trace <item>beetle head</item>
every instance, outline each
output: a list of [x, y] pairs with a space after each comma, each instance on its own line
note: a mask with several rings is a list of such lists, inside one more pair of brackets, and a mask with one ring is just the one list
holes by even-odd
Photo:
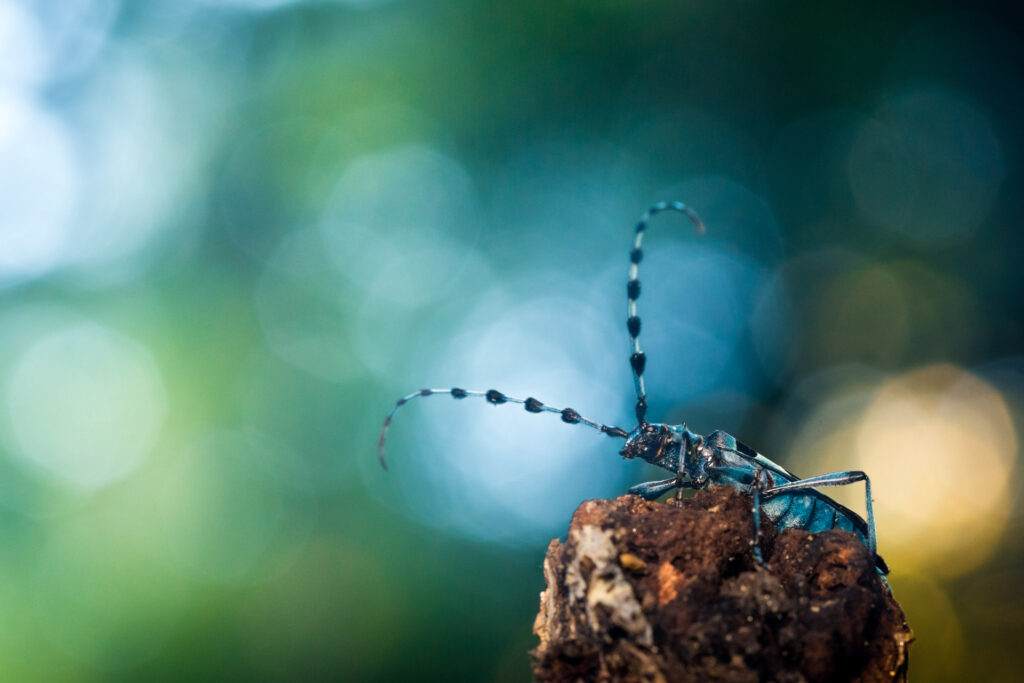
[[666, 425], [654, 423], [643, 423], [630, 433], [620, 454], [627, 459], [641, 458], [650, 463], [655, 464], [678, 450], [675, 435]]

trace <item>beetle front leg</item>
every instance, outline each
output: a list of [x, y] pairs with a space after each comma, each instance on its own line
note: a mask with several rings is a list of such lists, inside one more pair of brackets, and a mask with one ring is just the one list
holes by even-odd
[[678, 477], [673, 477], [668, 479], [656, 481], [647, 482], [632, 486], [628, 489], [628, 493], [640, 496], [647, 500], [652, 500], [656, 498], [675, 487], [680, 487], [680, 492], [683, 486]]

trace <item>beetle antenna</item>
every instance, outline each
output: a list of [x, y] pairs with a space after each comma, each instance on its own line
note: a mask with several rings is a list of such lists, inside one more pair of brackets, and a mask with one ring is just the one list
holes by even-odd
[[642, 241], [647, 223], [655, 214], [668, 210], [676, 211], [684, 214], [693, 222], [699, 234], [704, 234], [707, 230], [698, 215], [689, 207], [681, 202], [662, 202], [652, 205], [641, 217], [637, 223], [633, 247], [630, 253], [629, 279], [627, 284], [628, 310], [627, 327], [632, 343], [632, 351], [630, 360], [637, 399], [635, 413], [640, 426], [646, 425], [647, 402], [643, 374], [647, 358], [639, 345], [640, 319], [637, 315], [636, 302], [640, 294], [640, 282], [638, 278], [638, 268], [643, 256], [642, 249]]
[[584, 417], [572, 408], [557, 409], [546, 405], [534, 398], [530, 397], [523, 399], [508, 396], [496, 390], [480, 391], [467, 390], [459, 388], [449, 389], [423, 389], [400, 398], [384, 421], [378, 443], [378, 454], [381, 466], [387, 469], [384, 453], [384, 445], [387, 431], [395, 413], [410, 400], [421, 397], [443, 394], [450, 394], [453, 398], [460, 399], [472, 396], [485, 398], [491, 404], [515, 403], [523, 405], [526, 411], [533, 413], [547, 412], [560, 414], [562, 421], [569, 424], [584, 424], [611, 436], [621, 438], [628, 438], [627, 432], [619, 427], [604, 425]]

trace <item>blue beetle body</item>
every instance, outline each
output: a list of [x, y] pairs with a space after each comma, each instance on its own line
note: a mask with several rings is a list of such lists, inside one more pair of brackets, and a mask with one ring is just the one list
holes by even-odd
[[[653, 499], [673, 489], [700, 489], [712, 486], [729, 486], [751, 497], [754, 522], [752, 542], [755, 559], [764, 564], [759, 543], [760, 518], [762, 514], [780, 530], [798, 529], [813, 533], [839, 528], [854, 533], [873, 556], [876, 569], [884, 577], [888, 569], [883, 559], [877, 554], [870, 481], [863, 471], [844, 471], [802, 479], [722, 431], [715, 431], [706, 437], [696, 434], [683, 425], [675, 426], [646, 422], [647, 404], [643, 372], [646, 366], [646, 357], [639, 344], [641, 323], [637, 313], [637, 301], [640, 295], [639, 266], [643, 256], [642, 241], [649, 218], [660, 212], [670, 210], [685, 214], [702, 233], [705, 227], [696, 214], [682, 202], [659, 202], [645, 212], [636, 226], [627, 285], [627, 327], [632, 346], [630, 361], [637, 399], [635, 410], [638, 426], [631, 432], [585, 418], [571, 408], [560, 409], [548, 406], [533, 397], [524, 399], [508, 396], [496, 390], [475, 391], [458, 388], [446, 389], [423, 389], [400, 398], [384, 421], [378, 443], [380, 463], [385, 469], [384, 444], [387, 430], [396, 411], [413, 398], [444, 394], [460, 400], [469, 397], [483, 398], [493, 405], [508, 403], [520, 404], [531, 413], [549, 412], [558, 414], [568, 424], [584, 424], [613, 437], [627, 439], [620, 455], [628, 459], [639, 458], [673, 473], [668, 479], [643, 483], [629, 488], [630, 493]], [[851, 484], [860, 481], [865, 483], [867, 521], [815, 488]]]
[[[629, 492], [651, 500], [670, 490], [725, 485], [751, 496], [754, 519], [754, 551], [758, 562], [762, 561], [758, 538], [761, 514], [767, 517], [779, 530], [799, 529], [814, 533], [837, 528], [854, 533], [873, 555], [876, 568], [883, 575], [889, 571], [883, 559], [877, 554], [869, 478], [862, 472], [849, 470], [803, 480], [723, 431], [715, 431], [706, 437], [696, 434], [683, 425], [675, 426], [646, 422], [629, 434], [620, 455], [628, 459], [639, 458], [674, 473], [672, 478], [635, 485]], [[866, 487], [867, 522], [851, 510], [819, 491], [814, 487], [844, 485], [864, 480]]]

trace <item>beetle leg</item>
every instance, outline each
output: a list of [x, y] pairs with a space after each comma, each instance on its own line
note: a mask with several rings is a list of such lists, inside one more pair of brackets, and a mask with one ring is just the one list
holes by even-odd
[[753, 538], [751, 542], [753, 549], [755, 560], [761, 567], [765, 567], [760, 545], [760, 500], [762, 487], [764, 486], [764, 471], [758, 468], [753, 475], [753, 481], [751, 486], [752, 496]]
[[677, 487], [681, 491], [687, 488], [699, 488], [691, 482], [683, 480], [681, 475], [675, 477], [663, 480], [647, 482], [632, 486], [628, 489], [628, 493], [640, 496], [648, 500], [652, 500], [673, 488]]
[[643, 483], [633, 486], [628, 489], [628, 493], [640, 496], [647, 500], [652, 500], [675, 487], [680, 486], [680, 482], [676, 476], [668, 479]]
[[784, 484], [767, 489], [762, 492], [767, 499], [781, 493], [811, 489], [821, 486], [837, 486], [851, 484], [860, 481], [865, 481], [866, 504], [868, 535], [868, 547], [871, 557], [875, 557], [877, 544], [871, 495], [871, 487], [869, 477], [862, 471], [843, 471], [807, 478]]

